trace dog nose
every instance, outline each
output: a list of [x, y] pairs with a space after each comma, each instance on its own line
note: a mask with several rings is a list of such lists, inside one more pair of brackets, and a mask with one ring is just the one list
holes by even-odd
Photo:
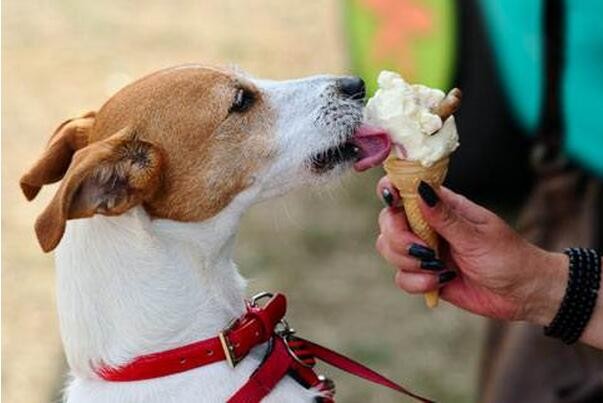
[[356, 100], [363, 100], [366, 94], [365, 89], [365, 84], [363, 80], [359, 77], [347, 77], [341, 78], [337, 80], [337, 87], [340, 93], [346, 97]]

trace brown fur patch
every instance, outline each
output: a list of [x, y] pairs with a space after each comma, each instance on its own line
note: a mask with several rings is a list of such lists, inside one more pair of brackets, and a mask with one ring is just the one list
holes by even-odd
[[35, 226], [38, 239], [44, 251], [50, 251], [56, 247], [63, 235], [67, 219], [90, 217], [95, 214], [116, 215], [121, 214], [134, 206], [152, 198], [159, 186], [160, 174], [164, 159], [161, 151], [151, 143], [140, 141], [131, 130], [125, 128], [108, 138], [91, 144], [76, 152], [60, 186], [50, 203], [37, 219]]
[[[96, 114], [92, 112], [61, 124], [53, 135], [45, 152], [34, 166], [21, 180], [22, 189], [29, 201], [35, 197], [42, 186], [64, 178], [53, 199], [36, 221], [36, 232], [44, 251], [53, 250], [62, 237], [67, 219], [87, 217], [97, 214], [113, 215], [120, 214], [141, 203], [153, 217], [184, 221], [201, 221], [216, 215], [238, 194], [253, 183], [255, 174], [272, 158], [275, 148], [273, 128], [274, 115], [261, 94], [251, 83], [228, 71], [192, 65], [163, 70], [137, 81], [118, 92]], [[237, 93], [242, 87], [253, 93], [254, 104], [243, 112], [229, 112]]]
[[[182, 221], [198, 221], [206, 219], [218, 213], [239, 193], [253, 182], [253, 176], [272, 156], [274, 148], [272, 124], [274, 115], [253, 85], [240, 79], [230, 72], [196, 66], [185, 66], [158, 72], [142, 79], [121, 90], [100, 109], [90, 135], [90, 142], [98, 141], [125, 127], [133, 128], [141, 140], [149, 141], [161, 148], [166, 159], [162, 175], [162, 186], [153, 199], [146, 201], [145, 206], [152, 216]], [[240, 85], [256, 93], [256, 101], [250, 109], [243, 113], [228, 113]]]
[[51, 137], [44, 153], [29, 171], [20, 179], [20, 185], [27, 199], [30, 200], [34, 199], [43, 185], [50, 184], [62, 179], [70, 164], [74, 153], [88, 144], [88, 133], [94, 122], [95, 112], [89, 112], [78, 118], [70, 119], [62, 123], [55, 131]]

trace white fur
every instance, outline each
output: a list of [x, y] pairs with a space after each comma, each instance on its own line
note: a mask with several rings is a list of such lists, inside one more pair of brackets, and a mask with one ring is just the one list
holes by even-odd
[[[142, 207], [137, 207], [118, 217], [97, 216], [68, 222], [65, 235], [56, 252], [59, 318], [64, 347], [73, 378], [67, 388], [66, 401], [72, 402], [175, 402], [224, 401], [243, 385], [262, 358], [265, 347], [259, 346], [233, 370], [224, 361], [178, 374], [146, 381], [117, 383], [100, 380], [93, 369], [102, 365], [119, 366], [140, 355], [169, 349], [214, 336], [232, 320], [244, 312], [245, 283], [232, 260], [234, 242], [241, 215], [255, 202], [284, 193], [296, 185], [317, 180], [317, 176], [308, 170], [308, 160], [310, 156], [342, 142], [359, 120], [360, 108], [334, 96], [334, 78], [325, 76], [285, 82], [256, 81], [277, 112], [276, 128], [277, 158], [256, 175], [254, 184], [239, 195], [215, 217], [200, 223], [185, 223], [166, 220], [151, 220]], [[305, 389], [286, 376], [265, 401], [310, 402], [317, 395], [316, 391]], [[323, 107], [330, 103], [354, 113], [353, 121], [333, 122]]]

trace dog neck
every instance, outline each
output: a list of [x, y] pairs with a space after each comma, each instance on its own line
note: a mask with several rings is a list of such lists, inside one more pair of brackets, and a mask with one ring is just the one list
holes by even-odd
[[116, 366], [126, 363], [136, 356], [169, 349], [214, 336], [232, 320], [244, 312], [244, 293], [245, 283], [232, 260], [235, 238], [241, 215], [251, 203], [250, 195], [241, 194], [231, 204], [215, 217], [200, 223], [185, 223], [166, 220], [151, 220], [142, 207], [137, 207], [120, 216], [113, 217], [101, 216], [69, 221], [65, 236], [57, 250], [56, 261], [58, 282], [57, 299], [62, 338], [68, 362], [74, 375], [84, 377], [93, 376], [93, 368], [103, 365]]

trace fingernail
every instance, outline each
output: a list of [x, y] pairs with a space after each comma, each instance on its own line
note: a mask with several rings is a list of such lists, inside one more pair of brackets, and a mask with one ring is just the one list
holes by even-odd
[[[438, 259], [434, 259], [432, 260], [425, 260], [421, 261], [420, 267], [425, 270], [432, 271], [441, 271], [445, 269], [445, 267], [442, 261]], [[450, 272], [453, 273], [455, 272]]]
[[449, 270], [451, 271], [445, 271], [438, 274], [438, 284], [441, 285], [445, 284], [451, 281], [457, 277], [457, 273], [455, 271]]
[[420, 196], [423, 200], [429, 207], [433, 207], [437, 204], [439, 200], [438, 196], [434, 190], [427, 182], [421, 181], [419, 185], [418, 190]]
[[393, 194], [391, 192], [388, 188], [384, 188], [381, 193], [382, 195], [382, 200], [385, 206], [387, 207], [391, 207], [393, 206], [394, 198]]
[[420, 259], [430, 260], [435, 258], [435, 251], [432, 249], [425, 246], [419, 244], [413, 243], [409, 248], [408, 252], [410, 256]]

